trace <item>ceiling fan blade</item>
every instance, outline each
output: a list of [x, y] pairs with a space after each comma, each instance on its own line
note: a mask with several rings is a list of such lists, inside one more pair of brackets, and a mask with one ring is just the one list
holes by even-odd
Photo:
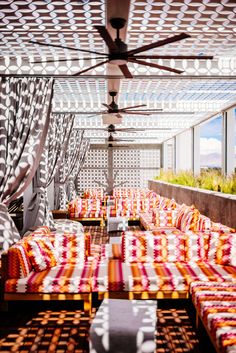
[[[152, 113], [161, 112], [164, 110], [160, 108], [161, 109], [145, 109], [141, 110], [143, 109], [139, 109], [136, 111], [137, 110], [133, 110], [133, 112], [148, 112]], [[127, 113], [131, 112], [129, 110], [128, 109]]]
[[106, 28], [105, 26], [94, 26], [99, 33], [100, 35], [103, 39], [107, 45], [109, 49], [113, 51], [117, 51], [118, 49], [117, 45], [116, 44], [113, 40]]
[[132, 133], [136, 133], [136, 129], [134, 128], [119, 128], [121, 129], [116, 129], [115, 132], [119, 132]]
[[182, 33], [172, 37], [152, 43], [149, 44], [127, 52], [128, 56], [134, 55], [134, 54], [138, 53], [155, 48], [168, 44], [185, 39], [191, 37], [189, 34]]
[[108, 60], [101, 62], [95, 65], [83, 70], [72, 75], [72, 76], [76, 76], [81, 75], [81, 74], [86, 72], [92, 69], [102, 65], [108, 62]]
[[118, 148], [122, 148], [127, 147], [127, 148], [130, 146], [126, 145], [112, 145], [110, 142], [108, 145], [108, 148], [116, 148], [114, 149]]
[[121, 109], [120, 110], [124, 111], [128, 109], [136, 108], [141, 107], [146, 107], [146, 104], [142, 104], [142, 105], [131, 106], [125, 107]]
[[129, 59], [128, 61], [142, 65], [146, 66], [155, 67], [153, 68], [158, 68], [158, 69], [172, 72], [180, 74], [184, 72], [182, 71], [177, 69], [171, 68], [161, 65], [159, 65], [155, 63], [151, 63], [141, 60], [133, 59]]
[[133, 115], [144, 115], [148, 116], [152, 114], [153, 113], [141, 112], [136, 111], [138, 112], [134, 111], [127, 111], [123, 113], [126, 113], [124, 114]]
[[[110, 106], [108, 104], [102, 103], [102, 105], [106, 107], [108, 109], [110, 109]], [[107, 113], [108, 113], [108, 112], [107, 111]]]
[[85, 57], [87, 58], [77, 58], [65, 59], [61, 59], [47, 60], [35, 61], [31, 61], [29, 62], [33, 64], [40, 63], [48, 63], [59, 62], [74, 61], [85, 60], [100, 59], [104, 59], [104, 57], [99, 57], [91, 58]]
[[128, 142], [132, 142], [136, 140], [133, 139], [115, 139], [111, 141], [107, 141], [110, 142], [121, 142], [123, 141]]
[[40, 45], [50, 47], [54, 47], [58, 48], [67, 49], [71, 50], [84, 52], [89, 53], [100, 55], [107, 56], [109, 55], [105, 53], [98, 52], [82, 49], [75, 48], [52, 44], [42, 42], [34, 41], [30, 40], [32, 41], [28, 41], [31, 43]]
[[128, 66], [125, 64], [123, 65], [119, 65], [119, 67], [126, 79], [127, 78], [133, 78], [132, 74], [131, 73], [129, 70]]
[[90, 115], [85, 118], [90, 118], [100, 115], [101, 114], [105, 114], [103, 112], [99, 112], [96, 114]]
[[188, 56], [176, 55], [136, 55], [132, 58], [143, 59], [194, 59], [205, 60], [209, 59], [211, 60], [215, 57], [211, 56], [207, 56], [203, 55], [196, 56], [186, 55]]

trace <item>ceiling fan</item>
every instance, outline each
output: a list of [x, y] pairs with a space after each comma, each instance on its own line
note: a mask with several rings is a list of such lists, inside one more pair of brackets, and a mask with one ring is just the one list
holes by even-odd
[[109, 133], [109, 136], [107, 140], [106, 138], [106, 142], [108, 142], [108, 144], [111, 144], [115, 142], [124, 142], [122, 141], [131, 142], [135, 141], [132, 139], [125, 139], [115, 138], [112, 133]]
[[[72, 76], [78, 76], [92, 69], [107, 63], [113, 64], [118, 66], [123, 74], [126, 78], [131, 78], [133, 77], [127, 65], [128, 61], [136, 64], [153, 67], [158, 69], [181, 74], [183, 71], [173, 68], [146, 61], [146, 59], [197, 59], [201, 60], [206, 59], [213, 59], [213, 56], [207, 56], [201, 55], [197, 56], [187, 55], [189, 56], [173, 55], [135, 55], [146, 51], [191, 37], [189, 34], [181, 33], [168, 38], [151, 43], [135, 49], [129, 50], [127, 44], [120, 39], [119, 33], [120, 29], [124, 27], [126, 20], [122, 18], [112, 18], [110, 21], [111, 25], [116, 31], [116, 37], [114, 41], [105, 26], [93, 26], [97, 30], [109, 49], [109, 53], [104, 53], [82, 49], [75, 48], [35, 41], [29, 41], [32, 43], [40, 45], [66, 49], [88, 53], [97, 55], [95, 59], [105, 59], [105, 60], [76, 73]], [[53, 59], [55, 60], [38, 61], [30, 62], [33, 63], [41, 63], [46, 62], [48, 63], [58, 61], [68, 61], [65, 59]], [[80, 58], [70, 59], [71, 61], [84, 60], [91, 60], [91, 57], [87, 58]]]
[[123, 118], [121, 114], [143, 115], [150, 115], [156, 112], [159, 112], [163, 110], [161, 109], [147, 109], [139, 110], [141, 109], [136, 110], [135, 108], [147, 107], [146, 106], [145, 104], [140, 105], [130, 106], [122, 108], [119, 108], [117, 103], [115, 102], [115, 98], [118, 92], [114, 91], [110, 91], [109, 94], [112, 98], [112, 100], [110, 104], [109, 105], [104, 103], [102, 104], [108, 109], [105, 111], [101, 111], [93, 115], [89, 116], [90, 117], [97, 116], [95, 115], [102, 114], [114, 114], [114, 115], [119, 118]]
[[[107, 132], [110, 133], [123, 132], [132, 133], [136, 133], [136, 129], [134, 128], [116, 128], [116, 126], [112, 124], [111, 124], [106, 127], [107, 128], [102, 128], [101, 130], [109, 131]], [[140, 128], [137, 130], [141, 131], [145, 131], [145, 129], [140, 129]]]

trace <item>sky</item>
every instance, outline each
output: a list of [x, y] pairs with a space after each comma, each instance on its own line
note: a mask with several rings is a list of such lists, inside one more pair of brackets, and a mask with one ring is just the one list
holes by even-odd
[[[200, 159], [201, 167], [221, 167], [221, 161], [222, 147], [221, 143], [222, 139], [222, 117], [220, 116], [214, 119], [207, 123], [201, 126], [200, 135]], [[236, 153], [236, 131], [235, 132], [235, 155]], [[236, 109], [235, 111], [235, 124], [236, 122]], [[236, 126], [235, 129], [236, 130]]]

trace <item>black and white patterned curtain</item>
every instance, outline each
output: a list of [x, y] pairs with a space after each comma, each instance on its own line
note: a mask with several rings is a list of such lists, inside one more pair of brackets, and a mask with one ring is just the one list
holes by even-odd
[[0, 79], [0, 253], [8, 249], [10, 245], [20, 238], [19, 234], [8, 212], [8, 206], [10, 202], [14, 200], [23, 193], [32, 180], [40, 160], [48, 130], [53, 86], [53, 79], [45, 78], [15, 78], [4, 77]]
[[68, 146], [66, 151], [65, 156], [58, 171], [55, 176], [54, 191], [54, 195], [55, 209], [66, 209], [67, 201], [68, 203], [66, 192], [66, 184], [75, 167], [79, 160], [80, 150], [81, 140], [82, 142], [83, 131], [81, 130], [73, 129], [70, 136]]
[[72, 174], [69, 178], [66, 191], [67, 192], [67, 196], [69, 202], [77, 197], [77, 179], [80, 172], [83, 167], [86, 157], [88, 151], [90, 146], [90, 140], [88, 139], [83, 139], [82, 143], [81, 143], [79, 159], [78, 163], [76, 165]]
[[74, 115], [68, 114], [51, 114], [49, 129], [42, 156], [37, 170], [33, 180], [33, 194], [28, 206], [26, 213], [24, 231], [27, 231], [30, 227], [35, 226], [46, 225], [50, 227], [54, 227], [52, 212], [50, 211], [47, 190], [48, 187], [51, 183], [64, 158], [65, 153], [68, 146], [69, 138], [74, 120]]

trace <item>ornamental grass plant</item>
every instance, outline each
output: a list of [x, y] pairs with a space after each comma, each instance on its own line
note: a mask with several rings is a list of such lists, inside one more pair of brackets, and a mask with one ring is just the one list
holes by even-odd
[[224, 175], [218, 170], [211, 169], [207, 169], [202, 171], [197, 177], [193, 175], [192, 171], [179, 171], [177, 174], [172, 171], [165, 171], [161, 170], [159, 176], [155, 177], [155, 180], [159, 180], [175, 184], [201, 188], [209, 190], [231, 194], [236, 194], [236, 173], [229, 176]]

